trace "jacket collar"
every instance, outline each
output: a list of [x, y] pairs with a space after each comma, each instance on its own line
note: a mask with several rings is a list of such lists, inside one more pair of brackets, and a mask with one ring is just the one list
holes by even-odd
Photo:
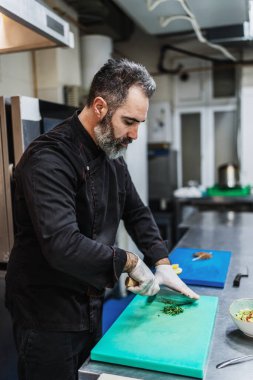
[[78, 116], [81, 111], [82, 110], [77, 110], [72, 117], [72, 120], [73, 124], [78, 132], [79, 139], [78, 137], [79, 143], [80, 144], [85, 146], [85, 150], [88, 155], [89, 160], [90, 160], [94, 159], [100, 155], [105, 155], [105, 153], [98, 147], [90, 135], [80, 121], [78, 117]]

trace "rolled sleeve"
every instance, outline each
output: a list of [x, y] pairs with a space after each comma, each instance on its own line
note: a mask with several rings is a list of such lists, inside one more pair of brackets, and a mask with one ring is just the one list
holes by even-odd
[[115, 248], [114, 251], [113, 260], [114, 276], [114, 280], [115, 282], [119, 280], [119, 278], [123, 271], [126, 264], [127, 258], [127, 256], [126, 251], [123, 250], [119, 248]]
[[155, 244], [150, 247], [151, 248], [147, 250], [144, 257], [144, 261], [148, 266], [153, 267], [157, 261], [164, 258], [168, 258], [168, 251], [166, 242], [162, 241], [160, 242]]

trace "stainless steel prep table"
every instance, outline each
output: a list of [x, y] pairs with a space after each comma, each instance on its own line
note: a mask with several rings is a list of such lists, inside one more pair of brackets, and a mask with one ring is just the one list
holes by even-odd
[[[224, 360], [253, 353], [253, 339], [246, 336], [237, 329], [232, 321], [228, 312], [229, 305], [234, 299], [242, 297], [253, 297], [253, 213], [235, 213], [230, 211], [221, 213], [215, 212], [208, 212], [198, 213], [185, 222], [185, 226], [189, 229], [177, 245], [179, 247], [187, 247], [207, 249], [229, 250], [232, 251], [232, 258], [226, 284], [224, 289], [201, 287], [193, 287], [201, 295], [214, 295], [219, 297], [219, 306], [211, 345], [209, 355], [205, 380], [228, 380], [240, 378], [247, 380], [252, 379], [253, 367], [253, 361], [244, 362], [236, 365], [232, 365], [222, 369], [216, 369], [216, 365]], [[193, 378], [182, 376], [104, 363], [87, 360], [82, 366], [79, 371], [79, 380], [96, 380], [101, 373], [107, 373], [149, 380], [163, 379], [172, 380], [193, 379]], [[244, 271], [246, 266], [249, 268], [249, 277], [241, 279], [240, 288], [233, 287], [233, 281], [236, 274], [241, 271]]]
[[243, 212], [253, 212], [253, 195], [246, 196], [208, 196], [197, 198], [196, 197], [192, 198], [181, 198], [175, 197], [172, 203], [173, 205], [173, 214], [172, 233], [174, 241], [172, 242], [175, 244], [179, 241], [182, 236], [183, 230], [180, 230], [181, 224], [183, 219], [183, 215], [185, 207], [192, 207], [199, 211], [205, 212], [206, 211], [226, 212], [232, 210], [230, 211]]

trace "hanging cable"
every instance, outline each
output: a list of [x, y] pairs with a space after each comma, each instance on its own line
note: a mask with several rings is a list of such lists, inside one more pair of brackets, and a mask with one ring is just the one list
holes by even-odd
[[[192, 25], [194, 31], [199, 41], [200, 42], [205, 44], [214, 49], [218, 50], [223, 54], [229, 59], [233, 61], [237, 61], [237, 59], [224, 47], [220, 45], [209, 42], [203, 35], [201, 31], [201, 29], [197, 21], [195, 16], [191, 11], [186, 2], [186, 0], [172, 0], [179, 2], [186, 13], [186, 15], [169, 16], [169, 17], [164, 16], [160, 17], [160, 24], [162, 27], [166, 27], [170, 22], [180, 19], [189, 21]], [[149, 11], [152, 11], [158, 6], [162, 3], [168, 1], [172, 1], [170, 0], [146, 0], [147, 7]]]
[[152, 11], [158, 6], [162, 3], [167, 1], [169, 0], [146, 0], [147, 7], [148, 11], [152, 12], [150, 11]]
[[189, 17], [190, 15], [192, 25], [195, 32], [199, 41], [206, 44], [212, 48], [219, 50], [228, 58], [234, 61], [238, 60], [225, 48], [219, 45], [211, 43], [204, 37], [199, 26], [194, 14], [191, 11], [187, 5], [185, 0], [177, 0], [181, 5], [187, 14]]
[[171, 16], [169, 17], [165, 16], [161, 16], [160, 19], [160, 25], [163, 27], [165, 27], [169, 25], [169, 23], [170, 23], [175, 20], [182, 19], [186, 20], [191, 22], [192, 21], [190, 17], [188, 16], [180, 15], [176, 15], [178, 16]]

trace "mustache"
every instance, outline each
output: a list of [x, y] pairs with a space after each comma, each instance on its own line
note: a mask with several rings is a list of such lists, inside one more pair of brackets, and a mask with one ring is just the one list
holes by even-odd
[[133, 139], [129, 137], [123, 137], [125, 138], [118, 139], [118, 142], [122, 144], [129, 144], [133, 142]]

